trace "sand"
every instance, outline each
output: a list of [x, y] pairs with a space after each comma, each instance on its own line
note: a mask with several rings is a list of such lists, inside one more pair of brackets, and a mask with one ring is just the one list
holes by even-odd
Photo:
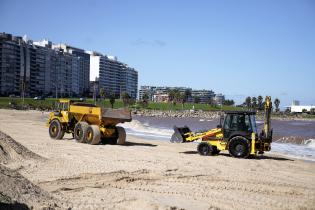
[[[53, 140], [49, 138], [45, 121], [47, 113], [32, 111], [0, 110], [0, 130], [10, 136], [17, 142], [25, 147], [33, 155], [9, 158], [1, 163], [6, 169], [22, 176], [36, 187], [42, 191], [42, 205], [35, 206], [35, 208], [59, 208], [88, 209], [315, 209], [315, 166], [314, 162], [308, 162], [272, 155], [267, 153], [262, 157], [255, 159], [235, 159], [224, 153], [217, 156], [201, 156], [196, 153], [196, 144], [192, 143], [180, 144], [173, 144], [163, 141], [142, 139], [128, 135], [126, 146], [112, 145], [91, 145], [76, 143], [69, 134], [64, 140]], [[0, 194], [8, 195], [8, 188], [4, 188], [1, 183], [0, 188]], [[20, 200], [27, 205], [33, 205], [33, 201]]]

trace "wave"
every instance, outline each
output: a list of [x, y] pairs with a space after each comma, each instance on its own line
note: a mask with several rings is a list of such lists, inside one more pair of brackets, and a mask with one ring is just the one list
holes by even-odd
[[173, 134], [173, 130], [169, 129], [165, 129], [161, 128], [153, 127], [147, 123], [141, 123], [141, 122], [137, 120], [133, 120], [133, 121], [129, 123], [119, 124], [119, 126], [124, 127], [126, 131], [127, 134], [129, 134], [146, 138], [151, 139], [158, 139], [169, 140], [172, 134]]
[[[294, 144], [291, 142], [297, 143], [297, 141], [288, 141], [296, 138], [300, 139], [302, 137], [295, 137], [289, 136], [291, 137], [283, 137], [276, 140], [272, 143], [271, 148], [271, 153], [283, 155], [288, 157], [306, 160], [315, 161], [315, 139], [304, 139], [298, 142], [301, 144]], [[129, 123], [119, 124], [126, 129], [126, 133], [132, 135], [141, 137], [150, 140], [166, 140], [168, 141], [173, 133], [173, 129], [168, 129], [156, 127], [153, 126], [148, 123], [142, 123], [138, 120], [134, 120]]]
[[271, 148], [271, 152], [283, 155], [294, 158], [312, 161], [315, 161], [315, 139], [309, 139], [304, 141], [304, 144], [298, 144], [300, 145], [289, 143], [278, 143], [276, 142], [272, 143]]

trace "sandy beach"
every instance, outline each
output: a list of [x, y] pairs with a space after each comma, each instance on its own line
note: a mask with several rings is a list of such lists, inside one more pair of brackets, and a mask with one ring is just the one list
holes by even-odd
[[[315, 163], [298, 160], [272, 155], [267, 153], [263, 156], [255, 159], [235, 159], [224, 153], [217, 156], [201, 156], [196, 153], [196, 144], [174, 144], [164, 141], [143, 139], [128, 135], [126, 145], [122, 146], [114, 145], [90, 145], [77, 143], [67, 134], [64, 140], [53, 140], [49, 138], [48, 129], [45, 125], [47, 114], [37, 111], [28, 111], [6, 110], [0, 109], [0, 131], [8, 135], [18, 143], [22, 145], [24, 153], [10, 148], [10, 144], [3, 140], [10, 138], [2, 135], [2, 148], [1, 175], [0, 180], [5, 180], [14, 176], [5, 177], [6, 170], [16, 173], [30, 182], [30, 186], [35, 187], [40, 194], [40, 198], [22, 199], [28, 194], [27, 190], [21, 195], [17, 192], [8, 192], [9, 187], [1, 184], [0, 189], [1, 194], [15, 197], [20, 202], [38, 209], [46, 207], [65, 209], [69, 208], [78, 209], [302, 209], [315, 209]], [[40, 203], [38, 199], [45, 200]]]

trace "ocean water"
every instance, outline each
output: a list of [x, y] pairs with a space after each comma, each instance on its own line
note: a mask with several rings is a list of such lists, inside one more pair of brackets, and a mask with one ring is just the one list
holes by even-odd
[[[278, 154], [288, 157], [311, 161], [315, 161], [315, 121], [272, 121], [271, 124], [274, 131], [274, 136], [272, 146], [271, 153]], [[208, 129], [216, 127], [217, 124], [219, 124], [218, 120], [190, 118], [163, 118], [143, 117], [135, 116], [132, 122], [122, 124], [120, 125], [126, 129], [127, 134], [137, 136], [151, 140], [162, 140], [169, 141], [173, 132], [173, 126], [189, 126], [194, 131], [204, 131]], [[257, 121], [258, 130], [261, 130], [264, 121]]]

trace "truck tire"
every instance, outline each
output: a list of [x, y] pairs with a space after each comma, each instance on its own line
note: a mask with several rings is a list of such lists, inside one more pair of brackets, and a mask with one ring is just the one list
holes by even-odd
[[87, 129], [89, 126], [87, 122], [79, 122], [75, 125], [74, 132], [74, 137], [77, 142], [82, 143], [86, 143], [86, 135]]
[[126, 132], [124, 128], [119, 126], [115, 127], [117, 128], [118, 135], [117, 144], [119, 145], [123, 145], [125, 143], [126, 139]]
[[49, 134], [52, 139], [56, 139], [59, 140], [63, 138], [65, 132], [62, 128], [62, 126], [60, 122], [58, 121], [60, 120], [55, 119], [51, 121], [49, 127]]
[[235, 137], [234, 137], [229, 141], [228, 148], [230, 155], [236, 158], [247, 158], [250, 154], [250, 147], [251, 149], [250, 141], [247, 139], [241, 136], [237, 136]]
[[99, 126], [95, 125], [92, 125], [88, 126], [86, 133], [86, 138], [85, 136], [86, 142], [86, 143], [94, 145], [99, 144], [99, 143], [101, 140], [101, 136]]

